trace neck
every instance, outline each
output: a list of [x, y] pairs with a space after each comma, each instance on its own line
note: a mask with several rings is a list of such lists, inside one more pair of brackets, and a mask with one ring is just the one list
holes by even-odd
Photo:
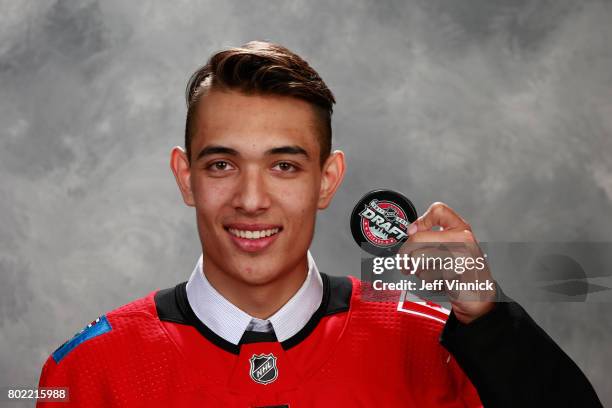
[[206, 260], [204, 255], [203, 264], [203, 269], [206, 278], [210, 283], [224, 298], [249, 315], [261, 319], [267, 319], [280, 309], [300, 288], [306, 279], [308, 271], [308, 261], [306, 256], [288, 271], [278, 274], [269, 282], [254, 284], [238, 278], [225, 272]]

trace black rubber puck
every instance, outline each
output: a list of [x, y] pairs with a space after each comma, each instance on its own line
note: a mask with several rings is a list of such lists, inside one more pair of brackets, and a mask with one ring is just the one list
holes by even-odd
[[416, 209], [410, 200], [398, 192], [391, 190], [380, 189], [369, 192], [358, 201], [351, 214], [350, 223], [352, 235], [359, 246], [368, 253], [378, 256], [393, 256], [408, 237], [408, 226], [418, 218]]

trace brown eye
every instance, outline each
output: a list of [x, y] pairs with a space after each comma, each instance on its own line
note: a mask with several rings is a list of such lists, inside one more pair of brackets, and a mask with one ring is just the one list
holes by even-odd
[[290, 163], [286, 162], [279, 162], [273, 167], [276, 169], [280, 171], [285, 173], [289, 172], [293, 172], [297, 170], [296, 166]]
[[208, 170], [214, 172], [225, 172], [233, 169], [232, 165], [228, 162], [226, 161], [220, 160], [212, 163], [207, 167]]

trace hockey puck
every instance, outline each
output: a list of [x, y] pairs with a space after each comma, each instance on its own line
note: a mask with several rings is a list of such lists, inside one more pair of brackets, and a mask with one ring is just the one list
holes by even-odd
[[368, 253], [378, 256], [393, 256], [408, 237], [408, 226], [417, 219], [416, 209], [410, 200], [398, 192], [391, 190], [380, 189], [369, 192], [358, 201], [351, 214], [350, 225], [353, 237], [358, 245]]

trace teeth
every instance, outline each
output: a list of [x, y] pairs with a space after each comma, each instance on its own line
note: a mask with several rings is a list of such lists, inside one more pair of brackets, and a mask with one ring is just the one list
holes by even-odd
[[258, 231], [242, 230], [234, 229], [230, 228], [229, 231], [231, 234], [237, 237], [249, 239], [258, 239], [268, 237], [275, 234], [279, 232], [279, 228]]

